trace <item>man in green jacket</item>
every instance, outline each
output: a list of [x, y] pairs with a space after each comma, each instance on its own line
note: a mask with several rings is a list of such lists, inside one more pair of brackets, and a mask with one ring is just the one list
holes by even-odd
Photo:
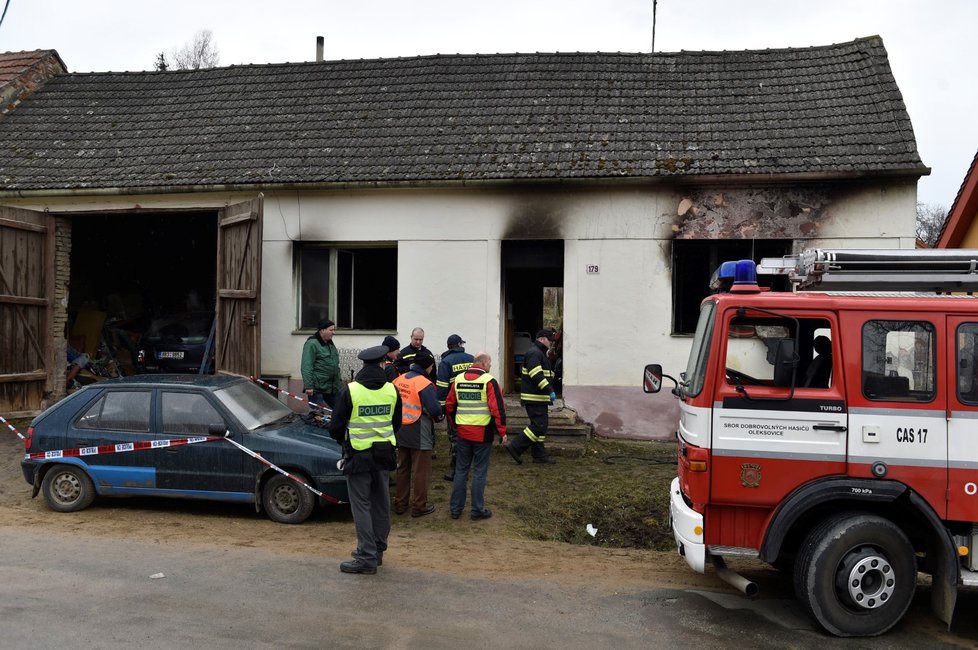
[[317, 332], [306, 340], [303, 348], [301, 360], [301, 372], [305, 394], [314, 407], [320, 407], [324, 404], [332, 410], [336, 394], [342, 386], [339, 363], [339, 353], [332, 339], [335, 332], [335, 323], [327, 318], [318, 323]]

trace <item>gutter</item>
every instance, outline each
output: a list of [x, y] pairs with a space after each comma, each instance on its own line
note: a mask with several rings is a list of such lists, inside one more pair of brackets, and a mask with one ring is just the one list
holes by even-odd
[[502, 179], [416, 180], [355, 182], [263, 183], [248, 184], [244, 183], [147, 186], [100, 188], [79, 188], [12, 190], [0, 190], [0, 198], [28, 199], [57, 197], [118, 196], [157, 194], [292, 191], [347, 191], [351, 190], [423, 188], [452, 189], [467, 187], [491, 187], [548, 185], [601, 186], [642, 186], [668, 184], [680, 186], [691, 186], [713, 184], [731, 185], [738, 184], [781, 184], [811, 182], [893, 179], [918, 179], [931, 173], [931, 167], [922, 167], [911, 169], [850, 172], [846, 173], [824, 172], [746, 174], [678, 175], [610, 177], [508, 178]]

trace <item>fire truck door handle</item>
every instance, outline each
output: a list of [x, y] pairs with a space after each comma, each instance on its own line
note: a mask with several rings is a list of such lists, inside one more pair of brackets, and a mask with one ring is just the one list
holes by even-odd
[[816, 424], [812, 426], [813, 430], [824, 431], [844, 432], [847, 431], [847, 427], [843, 425], [823, 424]]

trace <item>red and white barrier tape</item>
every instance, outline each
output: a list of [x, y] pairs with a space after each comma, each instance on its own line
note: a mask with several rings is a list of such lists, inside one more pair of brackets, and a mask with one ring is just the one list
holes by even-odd
[[341, 501], [316, 489], [298, 477], [290, 473], [267, 460], [259, 454], [247, 448], [228, 437], [223, 438], [245, 453], [254, 458], [271, 469], [298, 483], [328, 502], [336, 504], [341, 503]]
[[5, 419], [0, 415], [0, 421], [4, 424], [14, 433], [23, 440], [27, 438], [14, 427]]
[[317, 409], [331, 412], [331, 408], [326, 405], [313, 402], [303, 396], [297, 395], [271, 384], [257, 377], [251, 376], [250, 379], [260, 385], [284, 394], [294, 399]]
[[25, 454], [24, 459], [37, 460], [43, 460], [67, 457], [77, 457], [103, 455], [152, 449], [173, 447], [212, 441], [218, 441], [225, 438], [210, 436], [196, 436], [180, 439], [171, 439], [144, 441], [85, 447], [30, 453]]

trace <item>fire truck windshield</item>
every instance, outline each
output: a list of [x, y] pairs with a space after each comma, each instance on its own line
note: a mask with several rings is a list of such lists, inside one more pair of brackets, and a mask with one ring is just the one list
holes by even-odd
[[702, 304], [698, 321], [691, 347], [686, 371], [682, 375], [681, 389], [684, 395], [692, 397], [699, 394], [703, 388], [705, 379], [711, 338], [714, 326], [715, 302], [711, 300], [707, 300]]

